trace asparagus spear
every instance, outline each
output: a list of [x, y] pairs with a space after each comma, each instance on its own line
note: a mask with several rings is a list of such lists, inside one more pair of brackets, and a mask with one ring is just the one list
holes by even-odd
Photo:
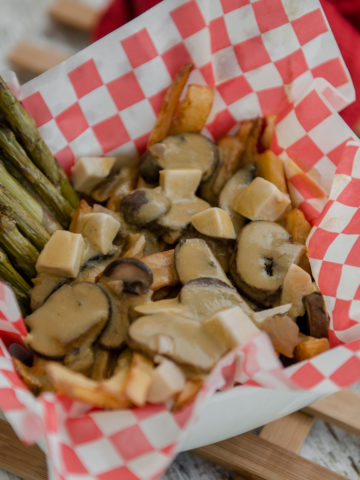
[[29, 240], [22, 235], [17, 228], [15, 221], [3, 214], [0, 214], [0, 243], [1, 245], [8, 255], [13, 264], [30, 279], [36, 276], [35, 265], [40, 252], [29, 242]]
[[43, 225], [49, 233], [53, 233], [54, 231], [62, 228], [60, 224], [53, 218], [50, 215], [37, 199], [26, 190], [23, 185], [10, 174], [3, 163], [0, 158], [0, 184], [6, 188], [13, 197], [15, 197], [28, 213], [37, 221]]
[[48, 178], [55, 186], [59, 187], [62, 194], [75, 209], [78, 203], [78, 198], [69, 181], [65, 173], [53, 156], [43, 139], [42, 139], [33, 119], [27, 112], [8, 87], [0, 75], [0, 111], [6, 122], [15, 133], [19, 141], [35, 164]]
[[24, 279], [15, 269], [10, 262], [5, 252], [0, 248], [0, 279], [9, 284], [13, 288], [16, 295], [21, 303], [27, 302], [31, 287]]
[[[0, 155], [0, 185], [4, 186], [14, 198], [16, 198], [27, 211], [38, 221], [44, 226], [47, 231], [51, 234], [55, 231], [63, 228], [60, 224], [49, 211], [47, 207], [41, 199], [34, 188], [16, 167]], [[31, 204], [29, 201], [31, 198]]]
[[69, 203], [59, 192], [56, 188], [38, 168], [31, 161], [22, 147], [17, 141], [13, 132], [6, 127], [0, 126], [0, 149], [7, 161], [12, 163], [33, 186], [39, 196], [55, 216], [58, 221], [66, 228], [69, 224], [73, 209]]
[[41, 250], [50, 238], [50, 236], [46, 229], [29, 214], [14, 197], [12, 197], [4, 186], [0, 185], [0, 212], [15, 220], [18, 228], [21, 232], [37, 249]]

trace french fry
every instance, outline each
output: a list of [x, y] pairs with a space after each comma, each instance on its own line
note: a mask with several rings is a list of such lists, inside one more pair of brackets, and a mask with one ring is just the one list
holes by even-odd
[[329, 340], [326, 338], [316, 338], [308, 336], [301, 340], [296, 347], [294, 353], [295, 361], [299, 362], [313, 357], [330, 349]]
[[127, 242], [126, 249], [122, 256], [122, 257], [127, 258], [131, 257], [132, 258], [141, 258], [143, 254], [146, 243], [145, 235], [138, 233], [135, 234], [131, 233], [128, 236]]
[[221, 159], [221, 165], [216, 175], [213, 185], [212, 189], [214, 194], [218, 195], [228, 179], [236, 172], [239, 167], [241, 157], [244, 151], [244, 144], [239, 138], [231, 136], [226, 136], [219, 140], [218, 145], [220, 151]]
[[17, 372], [20, 377], [28, 388], [36, 395], [37, 395], [44, 391], [49, 391], [53, 389], [52, 385], [50, 381], [46, 372], [46, 361], [40, 358], [35, 358], [33, 366], [26, 365], [16, 358], [13, 358], [14, 365]]
[[159, 142], [165, 138], [169, 131], [174, 114], [177, 108], [179, 99], [193, 67], [192, 63], [186, 63], [177, 74], [175, 78], [166, 93], [154, 128], [151, 133], [148, 142], [148, 148], [152, 145]]
[[281, 192], [286, 193], [288, 192], [287, 188], [287, 184], [285, 176], [283, 164], [281, 159], [275, 154], [271, 150], [267, 150], [259, 155], [256, 160], [257, 171], [257, 175], [269, 181], [275, 185]]
[[82, 199], [73, 214], [71, 222], [69, 227], [69, 231], [73, 233], [79, 233], [81, 230], [81, 219], [85, 214], [93, 212], [92, 211], [92, 209], [90, 205], [83, 199]]
[[245, 143], [245, 147], [244, 152], [242, 156], [241, 161], [242, 166], [244, 166], [252, 163], [255, 161], [258, 154], [258, 144], [260, 136], [262, 132], [264, 118], [257, 118], [244, 123], [240, 127], [238, 134], [238, 138]]
[[184, 99], [180, 104], [177, 110], [177, 115], [173, 120], [170, 129], [170, 134], [177, 134], [191, 132], [200, 133], [205, 125], [213, 103], [214, 95], [214, 91], [211, 87], [198, 85], [189, 85]]
[[102, 380], [106, 379], [108, 374], [110, 361], [111, 361], [111, 356], [110, 351], [98, 347], [95, 353], [94, 363], [92, 367], [91, 376], [92, 380]]
[[88, 378], [81, 374], [72, 371], [57, 362], [48, 362], [46, 365], [46, 371], [53, 385], [58, 393], [64, 394], [76, 400], [101, 408], [117, 409], [130, 407], [131, 403], [125, 393], [125, 386], [127, 378], [129, 374], [130, 357], [127, 356], [125, 360], [115, 375], [108, 380], [102, 381], [97, 381]]
[[305, 217], [305, 216], [301, 210], [296, 207], [289, 212], [285, 216], [285, 227], [286, 229], [292, 237], [293, 241], [297, 243], [305, 244], [307, 238], [310, 232], [311, 228], [310, 224]]
[[175, 268], [174, 249], [156, 253], [140, 259], [153, 271], [153, 283], [151, 288], [156, 291], [164, 287], [177, 285], [179, 283], [179, 279]]
[[172, 407], [172, 412], [176, 412], [181, 410], [191, 403], [195, 398], [199, 390], [201, 389], [203, 382], [202, 380], [187, 380], [183, 389], [180, 393], [175, 396], [174, 403]]
[[261, 137], [261, 142], [262, 146], [266, 149], [270, 149], [275, 129], [275, 124], [276, 116], [269, 116], [265, 117], [265, 127], [263, 133]]
[[148, 392], [152, 379], [153, 362], [140, 353], [134, 352], [130, 369], [125, 386], [125, 392], [127, 397], [134, 405], [139, 406], [145, 405]]

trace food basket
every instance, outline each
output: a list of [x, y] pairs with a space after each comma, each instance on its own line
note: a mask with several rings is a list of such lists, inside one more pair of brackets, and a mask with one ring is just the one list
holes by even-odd
[[[215, 90], [214, 106], [204, 133], [215, 139], [233, 131], [240, 120], [267, 115], [277, 115], [273, 150], [283, 158], [292, 196], [314, 226], [307, 243], [314, 276], [324, 296], [331, 320], [330, 333], [331, 351], [284, 369], [281, 365], [264, 333], [226, 356], [214, 370], [193, 404], [173, 415], [165, 405], [149, 405], [141, 408], [112, 412], [101, 411], [52, 393], [46, 393], [36, 400], [18, 378], [6, 347], [26, 332], [12, 293], [6, 285], [0, 287], [0, 406], [21, 439], [26, 442], [41, 442], [46, 448], [50, 479], [158, 479], [179, 449], [196, 447], [246, 431], [302, 407], [323, 395], [351, 385], [360, 379], [359, 194], [358, 140], [337, 113], [354, 99], [353, 85], [318, 1], [274, 0], [166, 0], [141, 16], [22, 87], [21, 96], [25, 108], [31, 113], [49, 147], [68, 173], [77, 157], [87, 155], [114, 155], [132, 157], [143, 152], [166, 88], [182, 65], [189, 60], [195, 65], [189, 82], [212, 85]], [[231, 387], [234, 381], [242, 386]]]

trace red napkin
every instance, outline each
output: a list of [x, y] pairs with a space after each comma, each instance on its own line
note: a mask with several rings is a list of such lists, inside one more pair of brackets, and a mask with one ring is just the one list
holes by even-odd
[[[360, 0], [320, 0], [342, 54], [351, 76], [355, 87], [357, 100], [352, 104], [341, 112], [341, 116], [348, 123], [350, 127], [357, 130], [360, 129], [360, 56], [357, 54], [360, 50]], [[93, 39], [96, 40], [102, 37], [141, 14], [161, 1], [162, 0], [113, 0], [108, 9], [102, 16], [93, 34]]]

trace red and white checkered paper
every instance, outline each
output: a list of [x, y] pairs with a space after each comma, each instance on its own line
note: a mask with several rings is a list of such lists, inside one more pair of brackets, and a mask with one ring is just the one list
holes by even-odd
[[6, 347], [15, 340], [20, 342], [25, 329], [12, 293], [6, 286], [0, 284], [0, 406], [20, 437], [30, 443], [45, 437], [50, 478], [72, 480], [157, 479], [168, 466], [205, 400], [218, 389], [228, 388], [235, 382], [272, 388], [298, 388], [329, 392], [348, 386], [360, 379], [360, 209], [360, 190], [359, 143], [337, 113], [354, 99], [354, 88], [318, 1], [276, 0], [167, 0], [45, 74], [25, 85], [22, 92], [24, 105], [34, 117], [42, 134], [57, 158], [68, 172], [78, 155], [116, 154], [130, 156], [142, 153], [156, 118], [164, 92], [179, 68], [188, 60], [196, 65], [189, 82], [212, 85], [215, 89], [214, 107], [204, 133], [216, 139], [233, 130], [241, 119], [262, 115], [277, 115], [276, 136], [273, 149], [283, 157], [293, 197], [314, 225], [308, 245], [314, 275], [325, 298], [331, 318], [331, 351], [283, 370], [267, 337], [262, 332], [246, 345], [228, 354], [215, 369], [193, 405], [174, 415], [163, 405], [112, 412], [98, 410], [49, 392], [35, 400], [16, 375]]

